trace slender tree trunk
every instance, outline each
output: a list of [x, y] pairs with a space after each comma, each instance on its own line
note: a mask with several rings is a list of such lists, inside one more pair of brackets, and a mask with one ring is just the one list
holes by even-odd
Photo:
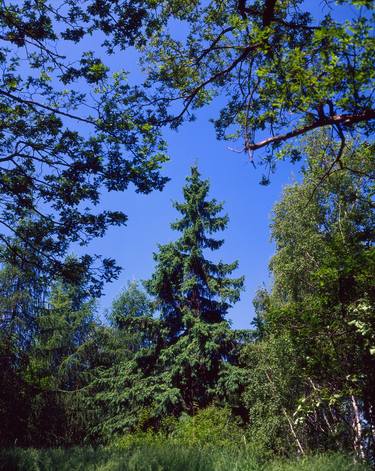
[[[372, 437], [373, 442], [375, 443], [375, 425], [374, 421], [375, 420], [371, 420], [371, 425], [370, 425]], [[371, 419], [373, 419], [375, 416], [374, 408], [371, 404], [369, 407], [369, 415]]]
[[304, 457], [305, 453], [305, 452], [299, 439], [295, 431], [292, 420], [291, 419], [286, 411], [286, 410], [283, 406], [282, 411], [283, 409], [283, 413], [287, 420], [292, 434], [294, 438], [298, 449], [302, 456], [303, 455]]
[[353, 411], [353, 421], [354, 441], [353, 446], [355, 451], [360, 458], [364, 460], [365, 459], [365, 455], [363, 447], [362, 438], [362, 426], [360, 417], [360, 413], [357, 401], [354, 395], [352, 394], [351, 399]]
[[[328, 429], [329, 433], [331, 433], [333, 436], [334, 432], [333, 429], [330, 423], [324, 407], [322, 407], [322, 415], [325, 423]], [[308, 379], [314, 391], [319, 393], [319, 390], [315, 385], [312, 379], [309, 377]]]

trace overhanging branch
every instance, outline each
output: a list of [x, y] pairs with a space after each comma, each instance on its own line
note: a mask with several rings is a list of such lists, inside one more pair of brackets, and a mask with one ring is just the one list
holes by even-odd
[[0, 94], [9, 98], [17, 102], [28, 106], [32, 108], [39, 108], [73, 119], [89, 124], [96, 126], [96, 123], [92, 120], [75, 115], [47, 105], [31, 100], [22, 98], [12, 94], [3, 90], [0, 90]]
[[326, 117], [318, 120], [309, 125], [297, 128], [287, 133], [276, 135], [259, 142], [246, 144], [245, 150], [250, 151], [254, 151], [269, 145], [274, 144], [288, 140], [292, 138], [297, 137], [310, 131], [321, 127], [337, 125], [350, 126], [356, 123], [364, 121], [368, 121], [375, 118], [375, 110], [371, 109], [358, 114], [343, 114]]

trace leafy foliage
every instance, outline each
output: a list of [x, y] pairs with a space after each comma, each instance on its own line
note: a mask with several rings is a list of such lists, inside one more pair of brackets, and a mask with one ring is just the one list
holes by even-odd
[[130, 282], [128, 285], [112, 303], [112, 309], [110, 313], [110, 319], [112, 323], [120, 329], [126, 323], [128, 319], [142, 317], [140, 316], [152, 317], [154, 309], [152, 304], [146, 293], [140, 289], [137, 282]]
[[[122, 211], [97, 210], [102, 191], [123, 191], [132, 184], [138, 192], [148, 193], [154, 189], [162, 189], [167, 179], [159, 175], [160, 165], [165, 161], [164, 144], [159, 134], [150, 123], [150, 116], [139, 107], [135, 110], [133, 102], [142, 100], [140, 93], [128, 84], [126, 73], [121, 70], [111, 73], [100, 57], [89, 50], [83, 50], [77, 60], [62, 55], [62, 50], [73, 46], [75, 52], [81, 50], [76, 45], [91, 35], [108, 34], [113, 31], [112, 14], [118, 15], [116, 25], [124, 46], [133, 43], [145, 12], [139, 2], [106, 2], [84, 1], [78, 6], [76, 1], [58, 2], [35, 2], [27, 0], [20, 2], [2, 3], [0, 10], [1, 45], [0, 52], [0, 65], [3, 72], [0, 81], [0, 133], [1, 153], [0, 184], [1, 202], [0, 211], [1, 237], [4, 255], [9, 263], [18, 266], [27, 263], [36, 266], [42, 276], [62, 277], [69, 282], [78, 282], [90, 273], [92, 294], [100, 294], [103, 282], [117, 277], [119, 270], [113, 259], [104, 259], [99, 267], [95, 262], [98, 257], [84, 254], [81, 258], [64, 260], [70, 244], [75, 243], [85, 246], [95, 237], [101, 237], [110, 225], [125, 225], [127, 217]], [[102, 47], [101, 56], [109, 46], [106, 42]]]
[[[304, 182], [286, 188], [282, 199], [275, 207], [272, 231], [277, 249], [271, 263], [275, 284], [268, 298], [264, 294], [261, 315], [261, 342], [245, 348], [252, 374], [244, 397], [255, 417], [258, 432], [268, 421], [260, 419], [270, 413], [270, 420], [280, 427], [282, 423], [278, 416], [284, 415], [286, 428], [299, 453], [304, 454], [311, 448], [352, 449], [362, 458], [373, 459], [372, 413], [374, 392], [373, 317], [374, 308], [373, 271], [373, 210], [371, 174], [373, 170], [369, 146], [349, 148], [328, 177], [327, 170], [332, 166], [331, 141], [321, 134], [308, 144], [311, 157], [304, 172]], [[270, 437], [271, 424], [265, 436]]]
[[[162, 123], [177, 127], [186, 119], [194, 119], [194, 110], [209, 105], [218, 96], [222, 110], [214, 120], [218, 138], [241, 140], [243, 150], [253, 159], [253, 152], [259, 149], [266, 149], [261, 161], [273, 169], [276, 154], [282, 145], [315, 129], [329, 127], [334, 135], [344, 142], [344, 133], [355, 129], [368, 135], [374, 130], [371, 123], [375, 116], [373, 104], [374, 50], [371, 40], [373, 3], [350, 0], [339, 2], [350, 11], [350, 19], [340, 20], [340, 7], [332, 2], [322, 2], [322, 17], [314, 18], [310, 7], [313, 3], [300, 0], [279, 1], [275, 0], [214, 0], [206, 2], [194, 0], [186, 2], [176, 1], [160, 2], [148, 22], [157, 25], [145, 46], [142, 39], [140, 45], [145, 73], [149, 74], [145, 85], [150, 89]], [[301, 157], [301, 148], [287, 145], [281, 155], [286, 155], [293, 161]]]

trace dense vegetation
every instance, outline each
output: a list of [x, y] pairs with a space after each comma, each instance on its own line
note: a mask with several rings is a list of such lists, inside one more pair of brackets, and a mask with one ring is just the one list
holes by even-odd
[[163, 446], [144, 446], [137, 449], [116, 451], [105, 449], [75, 448], [67, 450], [56, 449], [50, 450], [19, 449], [6, 451], [0, 455], [0, 468], [9, 471], [67, 471], [79, 469], [90, 471], [151, 471], [225, 471], [229, 470], [238, 471], [309, 471], [313, 470], [326, 471], [370, 471], [367, 466], [360, 464], [353, 464], [352, 460], [340, 455], [333, 455], [319, 456], [302, 459], [298, 463], [289, 461], [278, 461], [273, 463], [261, 464], [254, 460], [252, 456], [242, 452], [233, 453], [220, 449], [203, 450], [195, 447], [184, 449], [170, 443]]
[[206, 255], [209, 250], [219, 250], [224, 241], [211, 236], [226, 226], [228, 219], [221, 214], [222, 204], [208, 198], [209, 186], [194, 166], [184, 188], [184, 202], [174, 204], [182, 217], [171, 225], [182, 235], [174, 242], [159, 247], [154, 274], [142, 287], [133, 281], [114, 301], [107, 324], [96, 321], [95, 304], [83, 286], [72, 286], [60, 281], [49, 287], [38, 287], [37, 277], [26, 278], [9, 265], [2, 269], [2, 382], [1, 399], [2, 443], [7, 446], [69, 446], [87, 443], [119, 446], [128, 449], [147, 444], [155, 446], [166, 440], [183, 441], [188, 446], [203, 444], [231, 449], [235, 444], [248, 450], [261, 460], [275, 457], [305, 456], [315, 451], [343, 450], [372, 461], [374, 457], [374, 358], [373, 280], [374, 264], [372, 242], [373, 215], [369, 175], [372, 161], [368, 146], [363, 146], [360, 153], [349, 152], [342, 157], [344, 164], [350, 159], [351, 171], [335, 172], [319, 184], [331, 160], [329, 146], [333, 144], [325, 134], [307, 144], [310, 155], [302, 182], [286, 188], [282, 200], [275, 205], [272, 233], [277, 249], [270, 265], [275, 278], [271, 292], [260, 290], [255, 300], [257, 314], [252, 331], [233, 331], [224, 317], [230, 305], [238, 299], [244, 279], [228, 277], [238, 263], [211, 262]]
[[[0, 4], [0, 145], [0, 396], [0, 466], [4, 469], [146, 469], [337, 470], [362, 469], [375, 464], [375, 337], [373, 145], [369, 139], [374, 115], [372, 104], [373, 54], [370, 37], [372, 1], [337, 1], [357, 9], [352, 19], [339, 23], [333, 5], [323, 19], [315, 23], [301, 0], [215, 1], [89, 1], [26, 1]], [[105, 283], [120, 275], [115, 260], [86, 255], [70, 256], [72, 242], [85, 246], [92, 238], [103, 236], [109, 226], [126, 224], [125, 213], [100, 210], [102, 191], [124, 191], [131, 183], [139, 193], [161, 190], [168, 180], [159, 173], [166, 158], [162, 130], [167, 125], [177, 128], [195, 109], [208, 104], [216, 94], [229, 98], [215, 123], [219, 138], [240, 139], [252, 162], [254, 150], [264, 149], [261, 160], [273, 171], [277, 158], [303, 159], [300, 181], [285, 188], [281, 200], [274, 205], [271, 233], [276, 249], [269, 266], [274, 279], [270, 290], [260, 289], [254, 300], [256, 314], [251, 330], [233, 330], [226, 316], [239, 299], [244, 281], [237, 261], [227, 263], [216, 258], [225, 240], [217, 236], [229, 223], [221, 202], [211, 198], [209, 183], [194, 166], [184, 185], [182, 201], [173, 204], [180, 217], [170, 226], [178, 234], [173, 242], [157, 247], [154, 272], [150, 279], [129, 283], [114, 301], [105, 321], [96, 304]], [[144, 84], [129, 85], [125, 71], [111, 71], [104, 58], [127, 46], [136, 48], [143, 68]], [[98, 34], [102, 42], [98, 55], [83, 49], [89, 38]], [[71, 61], [60, 52], [69, 44], [77, 44], [78, 60]], [[271, 136], [259, 142], [256, 136], [265, 131]]]

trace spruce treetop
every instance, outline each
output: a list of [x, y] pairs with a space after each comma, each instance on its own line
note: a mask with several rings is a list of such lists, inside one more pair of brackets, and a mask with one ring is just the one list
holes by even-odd
[[150, 293], [155, 296], [163, 317], [175, 331], [182, 330], [188, 318], [192, 316], [197, 319], [210, 323], [223, 322], [230, 305], [238, 300], [244, 282], [243, 277], [235, 278], [229, 278], [230, 274], [239, 266], [237, 261], [227, 264], [223, 262], [214, 263], [207, 259], [205, 253], [206, 249], [213, 251], [218, 250], [225, 241], [211, 237], [213, 233], [225, 229], [228, 223], [228, 215], [220, 215], [224, 205], [214, 199], [208, 200], [209, 184], [208, 180], [202, 180], [197, 167], [193, 165], [191, 172], [183, 189], [184, 201], [180, 203], [173, 203], [178, 212], [183, 216], [171, 225], [172, 229], [182, 232], [180, 238], [175, 242], [160, 246], [155, 258], [157, 265], [155, 273], [147, 285]]

